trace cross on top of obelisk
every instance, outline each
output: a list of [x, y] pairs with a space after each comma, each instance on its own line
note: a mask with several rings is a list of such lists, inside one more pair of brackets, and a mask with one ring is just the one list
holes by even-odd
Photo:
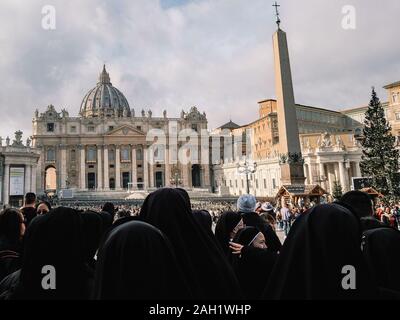
[[281, 20], [280, 19], [278, 7], [280, 7], [280, 6], [275, 0], [275, 4], [274, 2], [273, 7], [275, 7], [275, 11], [277, 12], [275, 12], [277, 20], [276, 21], [278, 28], [279, 30]]

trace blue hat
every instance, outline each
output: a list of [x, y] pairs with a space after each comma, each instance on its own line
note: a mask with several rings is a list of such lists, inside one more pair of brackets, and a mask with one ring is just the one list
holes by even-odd
[[247, 194], [245, 194], [240, 196], [237, 202], [237, 207], [238, 211], [243, 212], [254, 212], [256, 207], [256, 199], [253, 195]]

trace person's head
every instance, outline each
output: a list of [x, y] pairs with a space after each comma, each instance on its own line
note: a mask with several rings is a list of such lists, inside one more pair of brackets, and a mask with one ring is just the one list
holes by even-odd
[[42, 201], [38, 203], [36, 207], [36, 211], [38, 215], [42, 214], [46, 214], [47, 213], [51, 210], [51, 206], [49, 202], [45, 201]]
[[270, 214], [273, 213], [274, 207], [270, 204], [272, 203], [266, 202], [261, 205], [261, 212], [265, 212]]
[[115, 213], [115, 208], [113, 203], [109, 202], [107, 202], [103, 205], [102, 210], [102, 211], [107, 212], [112, 215], [113, 218]]
[[386, 214], [390, 214], [391, 212], [390, 207], [386, 207], [385, 210], [385, 212]]
[[193, 210], [193, 214], [196, 220], [199, 224], [202, 227], [208, 232], [212, 231], [212, 218], [210, 212], [206, 210]]
[[118, 211], [117, 214], [118, 219], [131, 216], [131, 214], [129, 210], [122, 209]]
[[83, 224], [84, 240], [84, 244], [86, 251], [86, 258], [88, 262], [92, 262], [91, 260], [93, 259], [96, 252], [99, 246], [100, 241], [103, 234], [103, 220], [99, 214], [91, 210], [87, 210], [87, 211], [81, 214]]
[[245, 195], [241, 195], [237, 201], [237, 208], [239, 212], [247, 213], [250, 212], [255, 212], [256, 204], [257, 204], [256, 199], [253, 195], [249, 194], [243, 194]]
[[341, 197], [340, 202], [341, 202], [351, 207], [354, 210], [352, 210], [359, 218], [368, 216], [372, 216], [374, 211], [373, 204], [373, 202], [368, 194], [364, 192], [356, 190], [352, 191], [350, 191], [346, 193]]
[[[34, 218], [27, 229], [24, 239], [24, 248], [22, 256], [21, 278], [20, 279], [23, 290], [24, 299], [79, 299], [88, 297], [87, 284], [84, 280], [87, 278], [86, 259], [86, 252], [82, 218], [80, 213], [70, 208], [58, 207], [47, 214], [41, 215]], [[51, 266], [56, 273], [56, 289], [52, 290], [48, 290], [42, 286], [44, 274], [42, 268], [46, 266]]]
[[[371, 283], [367, 268], [361, 252], [361, 245], [362, 231], [359, 218], [347, 208], [337, 203], [318, 205], [309, 210], [307, 214], [300, 216], [289, 232], [270, 278], [271, 280], [265, 290], [265, 299], [352, 299], [371, 298], [374, 294], [374, 287]], [[343, 266], [351, 266], [356, 270], [357, 276], [354, 281], [355, 290], [347, 290], [341, 285], [343, 278], [342, 270]]]
[[234, 238], [238, 231], [244, 227], [244, 223], [240, 213], [231, 211], [229, 211], [221, 214], [221, 215], [217, 222], [215, 230], [215, 234], [216, 238], [226, 254], [230, 254], [229, 246], [229, 242]]
[[5, 239], [9, 244], [13, 246], [18, 244], [24, 235], [25, 231], [24, 217], [20, 211], [12, 208], [4, 209], [0, 214], [0, 238]]
[[138, 221], [130, 221], [116, 227], [107, 235], [103, 245], [99, 248], [94, 287], [94, 299], [185, 299], [190, 298], [190, 294], [172, 248], [166, 237], [156, 228], [146, 223]]
[[36, 197], [35, 193], [31, 192], [27, 192], [29, 193], [26, 193], [24, 200], [24, 204], [27, 206], [34, 206], [34, 205], [36, 201]]
[[257, 248], [264, 249], [268, 248], [267, 247], [265, 243], [265, 238], [258, 228], [254, 227], [246, 227], [242, 229], [238, 232], [238, 233], [233, 241], [243, 245], [244, 246], [251, 246]]

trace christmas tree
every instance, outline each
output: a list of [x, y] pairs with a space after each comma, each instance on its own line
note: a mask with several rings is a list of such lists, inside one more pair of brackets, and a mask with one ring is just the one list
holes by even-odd
[[333, 190], [332, 195], [335, 200], [340, 200], [343, 194], [343, 192], [342, 187], [339, 181], [335, 180], [333, 186]]
[[391, 128], [385, 117], [384, 110], [373, 87], [372, 96], [368, 108], [365, 115], [362, 145], [362, 159], [360, 163], [361, 170], [364, 176], [372, 178], [372, 186], [390, 199], [394, 197], [398, 194], [398, 186], [396, 182], [396, 176], [399, 166], [398, 164], [399, 152], [394, 146], [395, 140], [391, 133]]

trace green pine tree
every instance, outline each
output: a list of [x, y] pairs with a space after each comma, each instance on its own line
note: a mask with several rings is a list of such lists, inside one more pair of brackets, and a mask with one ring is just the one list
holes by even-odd
[[340, 200], [343, 194], [343, 192], [342, 187], [339, 181], [335, 180], [333, 186], [333, 190], [332, 195], [335, 200]]
[[391, 127], [385, 117], [384, 110], [373, 87], [370, 103], [365, 115], [362, 145], [362, 159], [360, 163], [361, 170], [364, 176], [372, 178], [372, 186], [390, 199], [394, 197], [398, 194], [398, 187], [396, 182], [396, 177], [399, 167], [398, 161], [399, 159], [399, 151], [394, 147], [395, 143], [395, 139], [391, 133]]

